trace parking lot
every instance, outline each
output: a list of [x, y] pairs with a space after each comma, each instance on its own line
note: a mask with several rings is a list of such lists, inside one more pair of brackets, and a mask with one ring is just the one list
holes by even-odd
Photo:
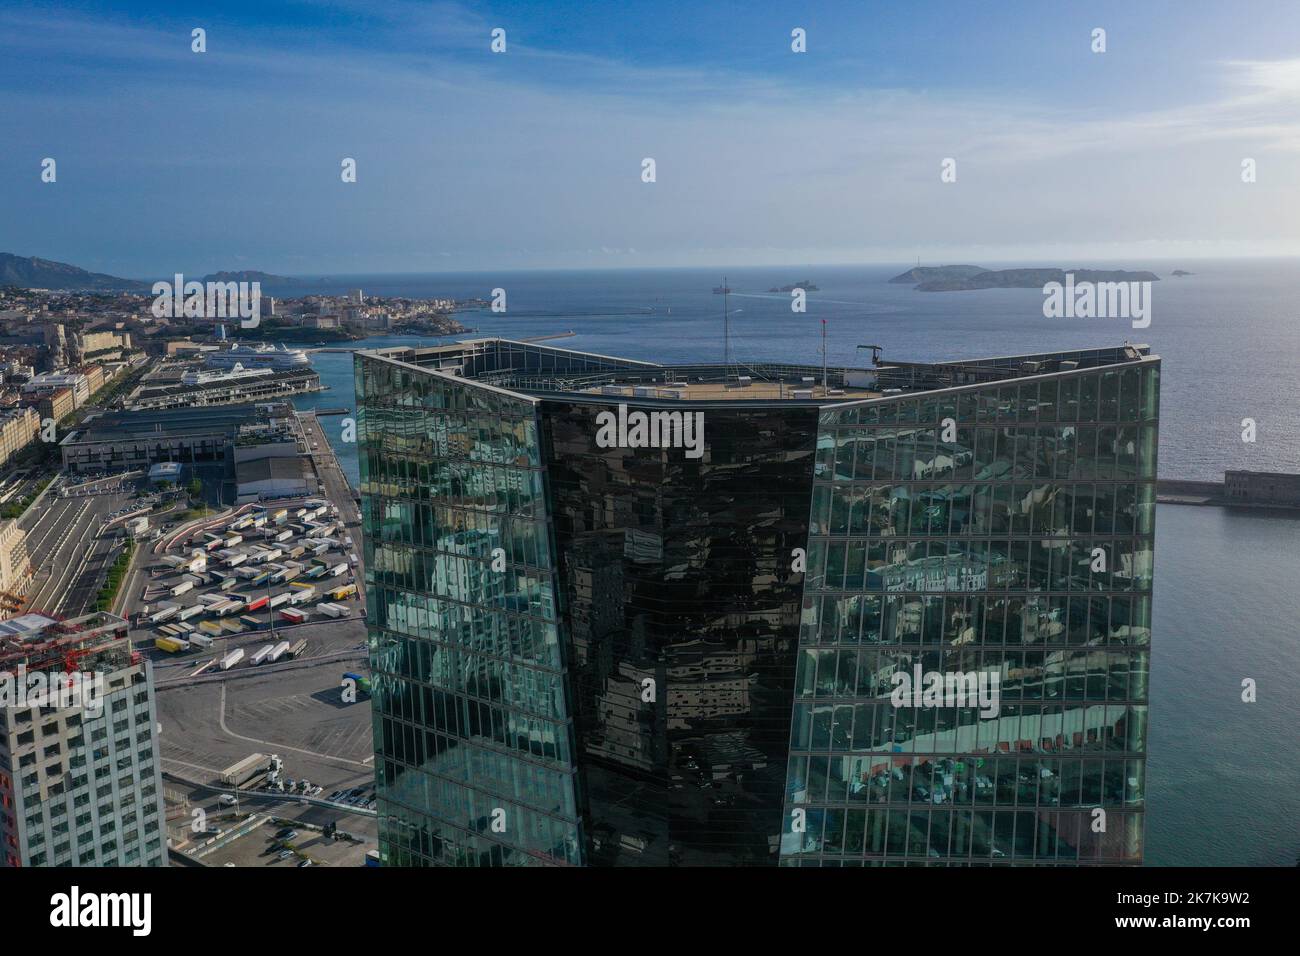
[[158, 540], [138, 559], [135, 573], [128, 579], [130, 616], [137, 645], [162, 669], [179, 661], [188, 674], [259, 666], [301, 653], [297, 631], [306, 623], [359, 620], [362, 613], [361, 595], [357, 586], [354, 542], [334, 516], [335, 508], [321, 499], [281, 506], [246, 505], [231, 514], [221, 514]]
[[344, 702], [342, 674], [360, 669], [365, 654], [358, 640], [359, 622], [308, 626], [299, 630], [332, 630], [317, 640], [309, 658], [190, 679], [177, 675], [176, 667], [157, 676], [160, 747], [164, 769], [194, 783], [214, 784], [224, 769], [253, 753], [276, 754], [283, 758], [285, 778], [304, 779], [323, 788], [321, 797], [339, 789], [368, 785], [373, 782], [373, 750], [370, 700], [364, 693], [355, 703]]
[[[377, 826], [374, 816], [338, 808], [299, 803], [291, 798], [243, 797], [238, 811], [220, 806], [218, 791], [202, 787], [168, 784], [168, 811], [177, 821], [170, 831], [174, 846], [209, 866], [258, 866], [284, 869], [313, 866], [363, 866], [367, 851], [376, 848]], [[206, 832], [194, 833], [195, 810], [201, 810]], [[335, 827], [334, 835], [326, 836], [325, 828]], [[256, 826], [247, 826], [255, 818]]]

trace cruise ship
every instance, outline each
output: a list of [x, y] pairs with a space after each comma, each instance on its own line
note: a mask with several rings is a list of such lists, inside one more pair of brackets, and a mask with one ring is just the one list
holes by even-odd
[[277, 346], [264, 343], [255, 344], [234, 344], [230, 348], [206, 353], [204, 357], [205, 366], [212, 368], [232, 368], [238, 364], [244, 370], [267, 369], [300, 369], [311, 366], [310, 360], [303, 349], [289, 349], [282, 345]]
[[245, 368], [241, 363], [237, 362], [228, 368], [220, 367], [209, 370], [201, 370], [193, 369], [185, 372], [181, 379], [181, 384], [187, 386], [210, 386], [226, 382], [259, 377], [274, 373], [276, 369], [271, 367]]

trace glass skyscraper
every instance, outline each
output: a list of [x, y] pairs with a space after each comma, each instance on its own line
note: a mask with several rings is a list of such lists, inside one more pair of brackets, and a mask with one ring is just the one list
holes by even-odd
[[[495, 339], [434, 348], [359, 353], [356, 364], [381, 850], [388, 865], [638, 865], [1133, 864], [1141, 861], [1159, 361], [1142, 346], [925, 364], [876, 361], [871, 368], [827, 370], [787, 364], [666, 366]], [[606, 428], [640, 413], [653, 422], [648, 430]], [[693, 448], [683, 418], [695, 414], [704, 434]]]

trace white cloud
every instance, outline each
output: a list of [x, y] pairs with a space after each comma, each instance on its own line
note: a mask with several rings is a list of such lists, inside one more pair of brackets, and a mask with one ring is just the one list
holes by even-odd
[[[189, 53], [187, 33], [77, 17], [0, 16], [0, 53], [15, 63], [84, 63], [52, 86], [8, 92], [0, 132], [19, 151], [37, 151], [54, 135], [73, 163], [59, 167], [102, 185], [75, 217], [79, 230], [102, 230], [101, 248], [129, 233], [151, 259], [237, 245], [273, 272], [276, 260], [304, 256], [322, 271], [402, 271], [437, 257], [452, 267], [582, 265], [622, 258], [637, 264], [909, 257], [949, 250], [1056, 250], [1180, 249], [1218, 243], [1223, 249], [1300, 247], [1294, 152], [1300, 148], [1300, 60], [1206, 63], [1223, 78], [1217, 97], [1157, 109], [1143, 108], [1140, 90], [1118, 105], [1054, 101], [1030, 89], [1014, 97], [980, 90], [818, 89], [712, 69], [657, 69], [512, 42], [510, 57], [465, 58], [291, 41], [267, 32], [232, 44], [219, 27], [209, 31], [209, 60]], [[402, 4], [384, 14], [375, 27], [453, 46], [486, 35], [486, 21], [453, 5]], [[25, 250], [27, 233], [46, 227], [49, 250], [74, 219], [17, 217], [0, 226], [3, 247]], [[1241, 156], [1258, 158], [1260, 182], [1245, 187], [1236, 173]], [[345, 155], [359, 159], [358, 184], [339, 184], [338, 160]], [[947, 155], [958, 159], [958, 183], [941, 184], [938, 162]], [[659, 182], [640, 183], [641, 157], [656, 157]], [[451, 238], [457, 253], [424, 251]], [[148, 197], [178, 214], [160, 216]]]

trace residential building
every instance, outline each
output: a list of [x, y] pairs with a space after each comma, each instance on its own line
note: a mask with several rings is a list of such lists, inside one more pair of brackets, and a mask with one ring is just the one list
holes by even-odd
[[61, 420], [75, 411], [75, 401], [72, 389], [65, 387], [42, 393], [37, 400], [36, 407], [42, 420], [46, 419]]
[[28, 406], [10, 408], [0, 413], [0, 466], [7, 464], [14, 456], [36, 440], [40, 432], [41, 417], [36, 410]]
[[16, 519], [0, 522], [0, 617], [5, 617], [21, 606], [20, 596], [24, 593], [33, 573], [28, 550], [26, 533]]
[[154, 686], [151, 664], [131, 649], [126, 620], [100, 612], [61, 622], [35, 612], [0, 623], [0, 672], [9, 695], [31, 674], [60, 675], [60, 686], [66, 686], [69, 663], [97, 687], [94, 695], [60, 699], [40, 696], [25, 686], [21, 705], [0, 707], [0, 866], [166, 866], [167, 856]]

